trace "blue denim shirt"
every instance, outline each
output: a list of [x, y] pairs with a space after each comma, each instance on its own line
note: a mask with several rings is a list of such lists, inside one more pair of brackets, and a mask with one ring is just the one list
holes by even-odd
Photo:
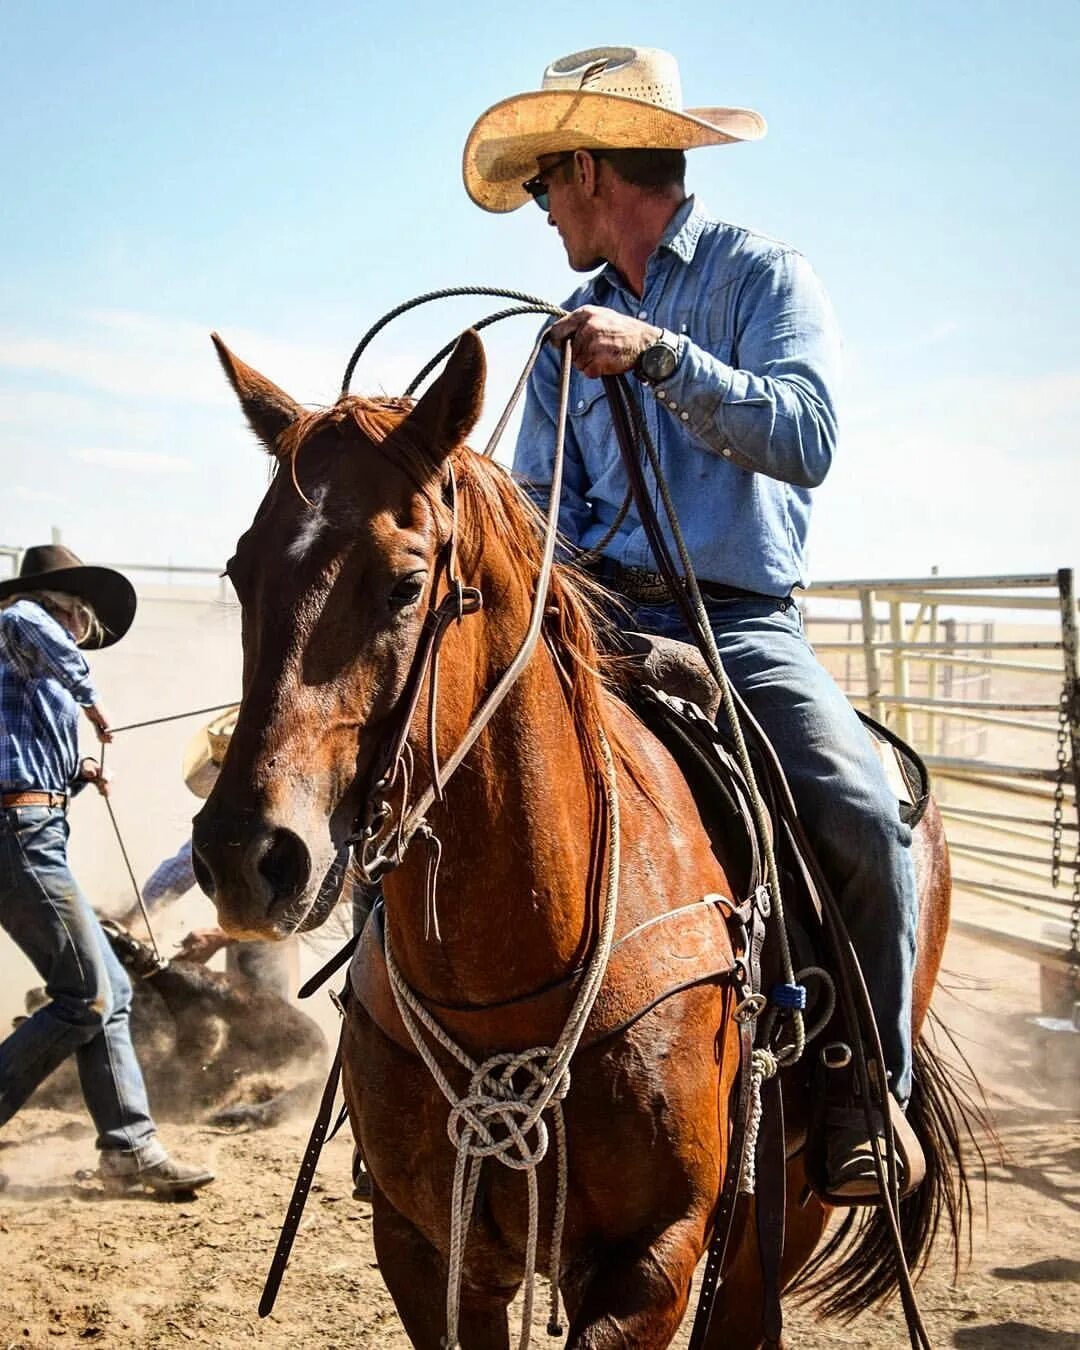
[[[840, 361], [840, 340], [828, 298], [804, 257], [784, 244], [711, 218], [691, 197], [679, 208], [647, 266], [644, 293], [639, 301], [610, 263], [566, 301], [567, 310], [595, 303], [669, 329], [679, 338], [680, 360], [673, 377], [654, 388], [639, 385], [645, 414], [697, 573], [703, 579], [779, 597], [807, 581], [805, 554], [812, 489], [826, 477], [838, 432], [833, 393]], [[570, 544], [589, 549], [607, 532], [625, 497], [626, 481], [601, 383], [572, 371], [560, 528]], [[545, 345], [531, 378], [513, 468], [539, 505], [546, 508], [558, 402], [559, 352]], [[604, 554], [623, 565], [657, 568], [636, 511], [633, 507]]]

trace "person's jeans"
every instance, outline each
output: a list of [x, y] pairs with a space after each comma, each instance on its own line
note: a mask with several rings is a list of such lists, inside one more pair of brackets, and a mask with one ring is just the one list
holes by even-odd
[[119, 1162], [121, 1153], [140, 1167], [152, 1166], [166, 1157], [149, 1110], [144, 1082], [130, 1035], [131, 984], [67, 863], [68, 822], [62, 810], [42, 806], [0, 809], [0, 923], [44, 978], [50, 1002], [20, 1024], [0, 1046], [0, 1125], [9, 1120], [62, 1061], [74, 1052], [85, 1102], [98, 1133], [97, 1146]]
[[[727, 675], [773, 744], [790, 784], [796, 807], [839, 904], [866, 979], [894, 1095], [904, 1105], [911, 1092], [911, 995], [918, 913], [918, 894], [911, 848], [911, 829], [900, 820], [898, 803], [870, 737], [841, 690], [818, 661], [803, 634], [801, 616], [795, 603], [764, 598], [760, 600], [705, 600], [705, 605]], [[617, 616], [617, 628], [691, 641], [676, 604], [630, 606], [630, 617]]]

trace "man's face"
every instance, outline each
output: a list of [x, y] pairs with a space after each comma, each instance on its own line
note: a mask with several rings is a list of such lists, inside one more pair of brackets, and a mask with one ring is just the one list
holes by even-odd
[[565, 249], [570, 267], [577, 272], [591, 272], [603, 265], [605, 259], [599, 251], [597, 241], [596, 198], [588, 194], [583, 183], [577, 155], [554, 154], [539, 157], [538, 174], [546, 183], [548, 200], [548, 223], [557, 229]]

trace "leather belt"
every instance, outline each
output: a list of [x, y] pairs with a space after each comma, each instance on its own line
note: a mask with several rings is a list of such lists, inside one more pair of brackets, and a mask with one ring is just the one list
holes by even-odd
[[41, 790], [19, 790], [0, 793], [0, 804], [4, 808], [24, 807], [28, 806], [67, 807], [67, 794]]
[[[640, 567], [624, 565], [609, 559], [603, 559], [595, 570], [603, 582], [635, 604], [667, 604], [673, 602], [673, 596], [662, 574]], [[734, 600], [775, 603], [786, 609], [792, 602], [791, 596], [776, 597], [698, 578], [698, 585], [703, 597], [716, 600]]]

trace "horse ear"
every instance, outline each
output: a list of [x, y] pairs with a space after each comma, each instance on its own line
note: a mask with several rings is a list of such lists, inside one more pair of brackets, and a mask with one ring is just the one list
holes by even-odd
[[279, 435], [302, 414], [303, 409], [283, 391], [232, 353], [215, 332], [211, 336], [221, 364], [240, 402], [251, 428], [271, 454], [277, 454], [276, 445]]
[[409, 416], [409, 424], [422, 434], [424, 447], [435, 457], [442, 458], [464, 442], [474, 427], [482, 410], [486, 371], [486, 360], [483, 346], [475, 330], [469, 329], [462, 333], [443, 371], [421, 398]]

